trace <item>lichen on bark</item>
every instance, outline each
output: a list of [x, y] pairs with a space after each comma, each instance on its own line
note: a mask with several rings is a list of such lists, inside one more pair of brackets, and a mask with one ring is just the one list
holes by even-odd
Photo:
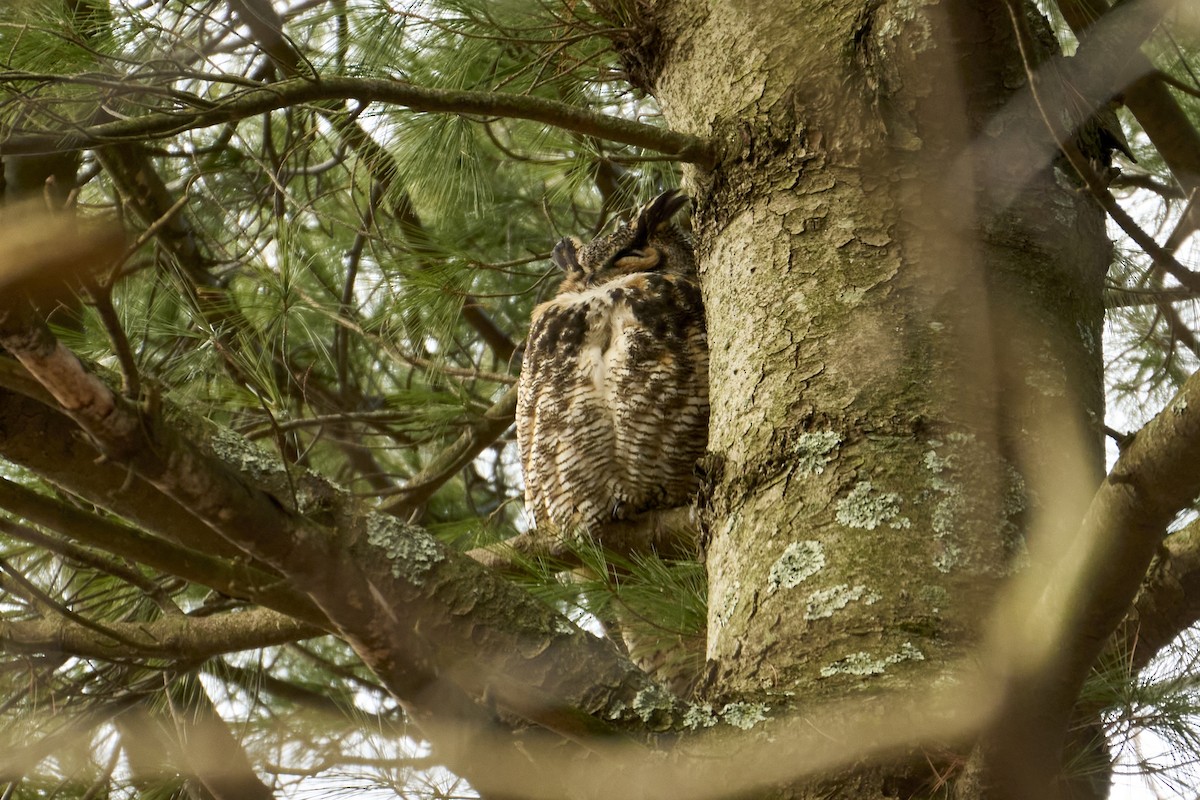
[[[718, 166], [686, 173], [709, 326], [712, 420], [709, 447], [724, 466], [711, 491], [708, 550], [711, 695], [803, 707], [855, 688], [920, 687], [946, 680], [948, 665], [974, 648], [997, 585], [1023, 561], [1027, 524], [1037, 509], [1038, 478], [1064, 467], [1065, 451], [1098, 474], [1099, 436], [1087, 426], [1102, 412], [1099, 353], [1102, 278], [1110, 255], [1099, 210], [1059, 178], [1050, 160], [1028, 167], [1022, 153], [1050, 153], [1037, 120], [1013, 118], [1008, 101], [1024, 89], [1025, 68], [1003, 5], [850, 2], [817, 6], [710, 4], [683, 0], [653, 4], [657, 72], [647, 78], [671, 127], [719, 142]], [[1076, 437], [1057, 452], [1041, 440], [1049, 424]]]

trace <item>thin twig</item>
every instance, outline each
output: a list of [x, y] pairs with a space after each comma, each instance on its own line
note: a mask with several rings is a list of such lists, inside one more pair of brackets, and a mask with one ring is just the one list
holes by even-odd
[[141, 380], [137, 364], [131, 347], [112, 302], [112, 284], [102, 285], [85, 275], [82, 279], [82, 283], [97, 313], [117, 357], [122, 377], [122, 393], [128, 398], [137, 398], [141, 391]]

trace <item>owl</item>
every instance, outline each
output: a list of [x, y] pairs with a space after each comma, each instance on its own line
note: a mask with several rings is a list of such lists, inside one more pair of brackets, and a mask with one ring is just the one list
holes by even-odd
[[552, 260], [565, 274], [556, 296], [534, 309], [518, 388], [517, 435], [524, 474], [526, 505], [540, 531], [546, 528], [561, 535], [593, 536], [600, 525], [647, 511], [686, 504], [697, 485], [695, 464], [705, 451], [709, 421], [707, 340], [704, 314], [691, 242], [671, 218], [688, 203], [686, 195], [670, 190], [643, 206], [631, 221], [585, 245], [567, 238], [553, 248]]

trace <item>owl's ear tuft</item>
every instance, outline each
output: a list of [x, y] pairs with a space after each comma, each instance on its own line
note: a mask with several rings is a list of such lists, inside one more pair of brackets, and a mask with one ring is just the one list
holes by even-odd
[[690, 203], [690, 198], [680, 190], [673, 189], [659, 195], [640, 209], [634, 222], [638, 238], [647, 237], [670, 223], [674, 215]]
[[556, 266], [565, 273], [577, 272], [581, 270], [577, 257], [577, 253], [579, 245], [578, 241], [569, 237], [563, 239], [553, 248], [551, 256]]

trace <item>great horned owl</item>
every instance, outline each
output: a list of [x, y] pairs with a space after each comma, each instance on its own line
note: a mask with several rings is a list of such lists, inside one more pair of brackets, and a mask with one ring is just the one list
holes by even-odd
[[688, 202], [686, 195], [670, 190], [643, 206], [629, 223], [585, 245], [565, 238], [553, 250], [553, 261], [565, 274], [557, 296], [534, 309], [518, 391], [517, 433], [526, 486], [526, 504], [540, 530], [547, 525], [563, 534], [592, 533], [600, 524], [646, 511], [685, 504], [696, 487], [695, 464], [706, 448], [708, 425], [708, 354], [705, 322], [691, 242], [671, 219]]

